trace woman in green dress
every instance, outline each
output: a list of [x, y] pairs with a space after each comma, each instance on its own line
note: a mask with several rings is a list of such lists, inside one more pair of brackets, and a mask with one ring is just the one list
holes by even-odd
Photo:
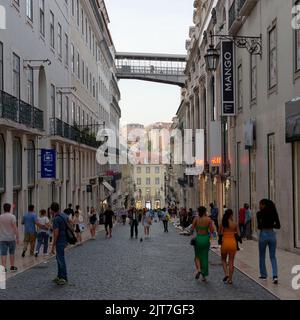
[[213, 222], [207, 215], [207, 211], [205, 207], [198, 207], [198, 216], [194, 218], [192, 228], [193, 233], [195, 229], [197, 233], [195, 240], [195, 264], [197, 272], [195, 278], [198, 280], [202, 274], [202, 281], [206, 281], [206, 277], [207, 277], [209, 273], [208, 266], [208, 258], [210, 246], [210, 232], [214, 232]]

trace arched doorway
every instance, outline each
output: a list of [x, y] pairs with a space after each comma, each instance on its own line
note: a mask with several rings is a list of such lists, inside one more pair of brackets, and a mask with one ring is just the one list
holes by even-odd
[[47, 119], [47, 88], [46, 75], [44, 67], [42, 65], [39, 70], [39, 79], [38, 77], [39, 91], [38, 108], [44, 112], [44, 129], [48, 131], [48, 124], [49, 126]]

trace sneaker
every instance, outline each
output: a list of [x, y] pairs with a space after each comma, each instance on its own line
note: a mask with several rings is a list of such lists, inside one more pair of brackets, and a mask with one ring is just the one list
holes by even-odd
[[60, 279], [55, 283], [58, 285], [64, 285], [68, 282], [64, 279]]
[[259, 279], [262, 280], [267, 280], [267, 277], [260, 276]]
[[22, 254], [23, 259], [25, 256], [25, 252], [27, 251], [23, 251]]
[[273, 277], [273, 284], [276, 284], [277, 286], [278, 282], [278, 277]]
[[52, 282], [57, 283], [60, 279], [61, 278], [57, 277], [56, 278], [52, 280]]
[[11, 266], [10, 271], [13, 272], [17, 272], [18, 270], [18, 268], [14, 266]]

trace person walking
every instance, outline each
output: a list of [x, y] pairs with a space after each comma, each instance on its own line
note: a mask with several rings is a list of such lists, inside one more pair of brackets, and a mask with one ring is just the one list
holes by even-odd
[[57, 277], [52, 281], [58, 285], [65, 285], [68, 281], [67, 272], [67, 268], [65, 258], [65, 249], [67, 245], [67, 238], [66, 236], [67, 224], [69, 220], [67, 215], [64, 213], [60, 213], [60, 208], [58, 203], [52, 203], [50, 208], [52, 213], [54, 217], [53, 222], [53, 240], [51, 253], [54, 255], [56, 251], [56, 257], [58, 270]]
[[211, 215], [210, 216], [214, 223], [217, 231], [218, 229], [219, 231], [219, 225], [218, 218], [219, 212], [218, 208], [213, 204], [215, 203], [210, 203], [211, 213]]
[[[90, 227], [91, 239], [95, 240], [96, 238], [96, 232], [97, 220], [97, 216], [95, 208], [92, 207], [90, 211], [89, 213], [88, 211], [88, 215]], [[79, 210], [77, 210], [78, 214], [79, 217], [82, 216]]]
[[129, 215], [130, 223], [130, 231], [131, 239], [133, 238], [134, 234], [136, 239], [138, 238], [138, 234], [139, 216], [136, 208], [132, 208], [130, 211]]
[[36, 226], [40, 226], [42, 229], [42, 227], [43, 226], [39, 225], [36, 213], [34, 211], [34, 206], [29, 204], [28, 208], [28, 212], [23, 215], [22, 221], [22, 225], [24, 225], [24, 245], [22, 255], [24, 258], [29, 244], [30, 246], [30, 255], [33, 256], [34, 254], [36, 238], [37, 233], [36, 232]]
[[195, 252], [195, 259], [194, 259], [197, 272], [195, 278], [198, 280], [202, 274], [202, 281], [206, 281], [206, 278], [209, 274], [209, 267], [208, 258], [210, 246], [210, 239], [209, 232], [213, 232], [214, 228], [213, 225], [213, 221], [207, 216], [207, 212], [206, 208], [202, 206], [198, 208], [198, 214], [195, 218], [192, 225], [191, 233], [192, 235], [195, 229], [197, 234], [194, 242]]
[[126, 210], [124, 206], [121, 210], [121, 217], [123, 225], [127, 224], [126, 223], [126, 221], [127, 215], [128, 215]]
[[48, 254], [49, 231], [50, 227], [50, 223], [46, 210], [42, 209], [41, 211], [40, 209], [40, 215], [38, 218], [38, 222], [40, 226], [37, 231], [37, 244], [35, 253], [35, 257], [38, 257], [41, 246], [43, 245], [43, 254], [46, 255]]
[[242, 238], [246, 237], [245, 236], [246, 218], [246, 208], [247, 204], [244, 204], [243, 208], [240, 208], [239, 211], [239, 227], [241, 235]]
[[246, 204], [245, 209], [246, 209], [245, 216], [245, 235], [247, 240], [252, 240], [252, 214], [250, 208], [248, 204]]
[[234, 260], [237, 250], [237, 239], [241, 240], [240, 239], [240, 232], [238, 226], [234, 221], [233, 216], [233, 212], [231, 209], [227, 209], [224, 215], [222, 220], [222, 224], [219, 230], [219, 244], [221, 244], [221, 258], [224, 272], [225, 276], [222, 282], [227, 282], [228, 284], [232, 284], [232, 280], [234, 271]]
[[257, 214], [257, 226], [260, 231], [259, 240], [259, 259], [260, 279], [265, 280], [267, 279], [267, 271], [265, 261], [266, 248], [269, 247], [270, 258], [272, 267], [273, 275], [273, 283], [278, 285], [278, 271], [276, 255], [276, 249], [277, 245], [276, 234], [274, 229], [280, 229], [281, 226], [277, 210], [275, 204], [270, 200], [266, 199], [262, 199], [259, 204], [260, 210]]
[[74, 217], [72, 221], [72, 222], [75, 227], [75, 232], [78, 245], [81, 245], [82, 243], [82, 233], [84, 230], [84, 220], [82, 215], [80, 215], [79, 211], [75, 211]]
[[166, 210], [164, 207], [162, 210], [162, 219], [164, 227], [164, 232], [168, 233], [168, 223], [170, 219], [170, 215]]
[[142, 225], [144, 226], [144, 230], [145, 238], [149, 238], [150, 234], [150, 227], [152, 224], [152, 215], [150, 210], [144, 210], [143, 216], [142, 219]]
[[18, 269], [15, 265], [15, 254], [16, 244], [19, 244], [19, 235], [16, 223], [16, 218], [11, 212], [11, 204], [5, 203], [3, 206], [4, 213], [0, 214], [0, 249], [1, 261], [2, 265], [5, 269], [5, 272], [7, 272], [6, 266], [7, 262], [7, 256], [9, 252], [10, 264], [10, 271], [15, 273]]
[[74, 206], [70, 203], [69, 205], [68, 203], [68, 208], [65, 209], [64, 212], [67, 216], [68, 214], [69, 219], [74, 217], [75, 212], [74, 211], [72, 207]]
[[105, 221], [105, 225], [106, 237], [112, 238], [113, 221], [114, 213], [112, 210], [111, 206], [108, 206], [104, 213]]

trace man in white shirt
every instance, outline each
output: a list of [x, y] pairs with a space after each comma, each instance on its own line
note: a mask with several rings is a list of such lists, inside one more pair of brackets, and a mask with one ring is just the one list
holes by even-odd
[[0, 252], [2, 265], [7, 272], [6, 266], [7, 258], [8, 251], [10, 256], [10, 271], [16, 273], [17, 269], [14, 264], [15, 258], [15, 254], [16, 244], [19, 244], [19, 235], [16, 223], [16, 217], [10, 213], [11, 209], [11, 205], [7, 203], [3, 205], [4, 213], [0, 215]]

